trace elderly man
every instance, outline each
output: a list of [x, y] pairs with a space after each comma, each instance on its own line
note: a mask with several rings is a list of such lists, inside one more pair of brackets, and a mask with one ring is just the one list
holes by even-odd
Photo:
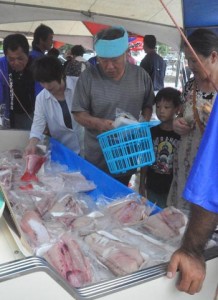
[[[139, 119], [140, 113], [144, 116], [145, 120], [149, 121], [152, 113], [152, 107], [154, 96], [152, 84], [150, 77], [143, 69], [137, 66], [126, 63], [126, 59], [128, 48], [128, 35], [126, 31], [123, 27], [113, 27], [100, 31], [97, 35], [95, 41], [95, 50], [97, 54], [98, 65], [87, 68], [81, 75], [77, 83], [74, 95], [73, 108], [72, 110], [76, 121], [85, 127], [85, 136], [84, 140], [85, 154], [85, 158], [93, 164], [104, 171], [109, 172], [96, 136], [105, 131], [113, 129], [113, 122], [116, 116], [116, 109], [118, 108], [133, 115], [137, 119]], [[134, 171], [120, 175], [116, 175], [116, 178], [127, 185], [131, 176]]]
[[33, 79], [30, 68], [33, 59], [29, 55], [29, 45], [25, 36], [21, 34], [10, 34], [3, 40], [3, 48], [5, 56], [0, 59], [0, 128], [30, 129], [31, 127], [35, 103], [35, 97], [42, 89], [39, 83], [36, 83]]

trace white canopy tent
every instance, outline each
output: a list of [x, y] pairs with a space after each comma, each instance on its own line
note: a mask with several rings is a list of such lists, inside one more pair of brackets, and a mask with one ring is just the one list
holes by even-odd
[[41, 20], [42, 21], [26, 22], [0, 24], [0, 37], [3, 38], [9, 34], [14, 32], [21, 33], [25, 34], [30, 41], [32, 40], [33, 34], [36, 27], [42, 23], [52, 28], [55, 34], [54, 36], [54, 40], [66, 43], [73, 44], [82, 44], [85, 48], [89, 49], [93, 49], [93, 37], [91, 33], [81, 21], [73, 21], [53, 20], [49, 21]]
[[[44, 23], [52, 27], [55, 33], [55, 39], [73, 44], [75, 42], [80, 43], [89, 48], [92, 43], [92, 37], [90, 33], [81, 22], [86, 21], [109, 25], [122, 25], [129, 31], [140, 35], [153, 34], [156, 36], [158, 41], [173, 47], [175, 49], [179, 49], [181, 40], [180, 34], [163, 7], [159, 0], [103, 0], [17, 0], [0, 1], [0, 37], [3, 37], [12, 32], [21, 32], [27, 35], [31, 35], [39, 23]], [[183, 28], [181, 0], [164, 0], [164, 2], [174, 17], [179, 26]]]

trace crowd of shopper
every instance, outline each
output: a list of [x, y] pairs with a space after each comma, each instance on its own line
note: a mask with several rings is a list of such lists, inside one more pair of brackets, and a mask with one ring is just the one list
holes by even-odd
[[[29, 51], [29, 43], [23, 34], [9, 34], [3, 41], [4, 57], [0, 59], [0, 129], [23, 129], [30, 130], [30, 139], [25, 153], [35, 153], [36, 147], [42, 138], [45, 131], [78, 154], [82, 154], [91, 163], [105, 172], [110, 173], [100, 147], [97, 137], [100, 133], [113, 129], [117, 109], [127, 112], [137, 120], [142, 116], [146, 122], [151, 119], [153, 106], [155, 103], [157, 116], [162, 123], [151, 130], [156, 156], [156, 162], [151, 166], [142, 168], [139, 192], [144, 196], [147, 196], [161, 207], [172, 205], [183, 210], [190, 217], [181, 247], [173, 255], [169, 264], [167, 276], [170, 278], [174, 277], [177, 269], [182, 273], [181, 280], [178, 285], [179, 290], [192, 294], [200, 291], [205, 277], [205, 263], [203, 255], [204, 249], [218, 222], [218, 182], [216, 146], [218, 142], [217, 126], [218, 102], [217, 98], [218, 80], [218, 37], [212, 30], [198, 28], [188, 36], [188, 40], [201, 62], [198, 61], [189, 46], [185, 44], [184, 49], [189, 68], [194, 75], [187, 82], [182, 93], [175, 89], [164, 86], [166, 63], [156, 51], [156, 38], [152, 35], [144, 35], [144, 48], [146, 55], [139, 66], [129, 62], [128, 34], [125, 28], [113, 26], [97, 33], [94, 43], [96, 55], [93, 62], [86, 62], [83, 57], [85, 50], [80, 44], [71, 48], [69, 59], [64, 67], [58, 59], [59, 51], [53, 47], [53, 30], [42, 23], [35, 31], [31, 51]], [[130, 178], [137, 171], [134, 169], [121, 174], [111, 175], [127, 186]]]

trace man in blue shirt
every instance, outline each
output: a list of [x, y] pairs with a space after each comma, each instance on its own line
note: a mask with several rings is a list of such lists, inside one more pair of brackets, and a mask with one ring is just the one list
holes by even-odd
[[166, 69], [166, 63], [162, 57], [157, 53], [155, 49], [156, 45], [156, 39], [154, 35], [145, 35], [144, 38], [144, 49], [145, 53], [147, 53], [145, 57], [141, 60], [140, 66], [145, 69], [145, 70], [150, 76], [152, 80], [154, 88], [155, 93], [164, 87], [164, 81]]
[[33, 79], [31, 70], [32, 58], [29, 54], [29, 46], [28, 41], [24, 35], [20, 34], [10, 34], [3, 40], [3, 48], [5, 56], [0, 59], [0, 128], [26, 129], [30, 129], [32, 123], [32, 119], [35, 103], [35, 96], [42, 90], [42, 86]]
[[177, 269], [179, 269], [181, 273], [181, 279], [178, 285], [178, 290], [193, 294], [200, 291], [205, 277], [205, 261], [203, 255], [204, 248], [214, 231], [218, 223], [218, 157], [217, 153], [218, 137], [218, 96], [217, 96], [203, 137], [193, 166], [188, 179], [183, 195], [185, 199], [192, 203], [191, 209], [191, 213], [188, 226], [184, 236], [182, 246], [173, 255], [169, 264], [167, 276], [170, 278], [174, 277]]

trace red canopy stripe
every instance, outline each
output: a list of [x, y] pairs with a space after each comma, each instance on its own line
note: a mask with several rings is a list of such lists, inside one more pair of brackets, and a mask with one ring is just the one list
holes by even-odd
[[92, 35], [96, 35], [99, 31], [110, 27], [110, 26], [102, 24], [95, 23], [87, 21], [83, 21], [84, 26], [85, 25]]
[[58, 49], [64, 45], [65, 45], [65, 43], [57, 41], [53, 41], [53, 47]]

